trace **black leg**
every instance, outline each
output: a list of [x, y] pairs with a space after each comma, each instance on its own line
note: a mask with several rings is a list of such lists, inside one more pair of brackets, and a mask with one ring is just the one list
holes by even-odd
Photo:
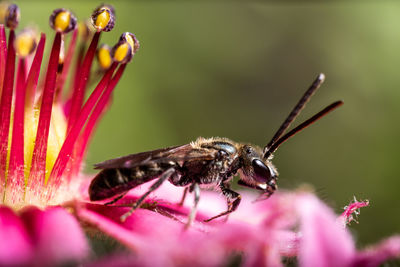
[[193, 191], [194, 193], [194, 204], [189, 215], [187, 225], [186, 223], [186, 228], [189, 228], [196, 216], [198, 203], [200, 199], [200, 187], [198, 183], [196, 183], [191, 186], [190, 191]]
[[122, 198], [128, 193], [126, 192], [122, 194], [121, 194], [109, 202], [108, 202], [103, 205], [111, 205], [115, 203]]
[[187, 193], [188, 189], [188, 187], [185, 187], [181, 200], [178, 204], [179, 206], [183, 206]]
[[150, 193], [154, 191], [159, 187], [160, 187], [163, 182], [169, 179], [171, 175], [175, 172], [175, 169], [173, 168], [169, 168], [169, 169], [165, 171], [155, 183], [150, 187], [148, 191], [144, 194], [135, 202], [130, 210], [121, 216], [120, 220], [123, 222], [125, 221], [127, 217], [128, 217], [142, 204], [145, 199]]
[[227, 215], [231, 213], [236, 210], [240, 203], [241, 199], [241, 195], [234, 191], [228, 188], [223, 184], [220, 184], [220, 188], [223, 194], [227, 199], [228, 207], [227, 211], [221, 213], [217, 215], [206, 220], [204, 221], [207, 222], [208, 222], [215, 219], [225, 215]]

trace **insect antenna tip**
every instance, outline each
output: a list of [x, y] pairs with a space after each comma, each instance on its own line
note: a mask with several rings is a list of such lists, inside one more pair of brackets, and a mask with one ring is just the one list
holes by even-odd
[[323, 73], [321, 73], [319, 74], [317, 79], [322, 83], [325, 79], [325, 74]]

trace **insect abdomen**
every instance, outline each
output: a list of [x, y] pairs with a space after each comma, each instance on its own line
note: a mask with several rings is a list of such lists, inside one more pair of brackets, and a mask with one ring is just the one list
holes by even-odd
[[157, 170], [150, 172], [144, 172], [140, 170], [136, 169], [118, 168], [113, 169], [105, 169], [98, 173], [96, 177], [92, 181], [89, 188], [89, 196], [91, 201], [95, 201], [102, 200], [121, 194], [137, 186], [147, 182], [158, 177], [162, 172], [162, 170]]

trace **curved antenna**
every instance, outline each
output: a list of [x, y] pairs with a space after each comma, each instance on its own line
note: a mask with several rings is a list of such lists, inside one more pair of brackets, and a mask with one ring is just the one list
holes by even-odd
[[313, 123], [329, 113], [337, 108], [343, 104], [343, 101], [336, 101], [325, 108], [313, 116], [296, 127], [280, 138], [265, 152], [264, 157], [264, 158], [268, 158], [271, 154], [275, 152], [279, 146], [300, 131], [311, 125]]
[[277, 140], [283, 135], [285, 131], [289, 128], [291, 124], [296, 118], [300, 113], [307, 103], [312, 96], [324, 81], [325, 77], [324, 73], [320, 73], [314, 81], [309, 88], [304, 94], [283, 123], [282, 124], [270, 141], [264, 148], [263, 150], [264, 154], [266, 154]]

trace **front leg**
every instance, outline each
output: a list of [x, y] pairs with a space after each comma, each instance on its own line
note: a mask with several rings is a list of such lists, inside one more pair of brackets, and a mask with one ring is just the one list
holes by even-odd
[[219, 186], [223, 194], [227, 199], [228, 205], [228, 210], [217, 215], [206, 220], [204, 221], [207, 222], [208, 222], [215, 219], [229, 214], [236, 210], [240, 203], [241, 199], [241, 195], [238, 193], [228, 188], [222, 183]]
[[194, 203], [190, 213], [188, 219], [186, 226], [186, 230], [187, 229], [190, 227], [194, 220], [196, 216], [197, 211], [197, 207], [200, 199], [200, 187], [198, 183], [195, 183], [191, 185], [189, 191], [194, 193]]

